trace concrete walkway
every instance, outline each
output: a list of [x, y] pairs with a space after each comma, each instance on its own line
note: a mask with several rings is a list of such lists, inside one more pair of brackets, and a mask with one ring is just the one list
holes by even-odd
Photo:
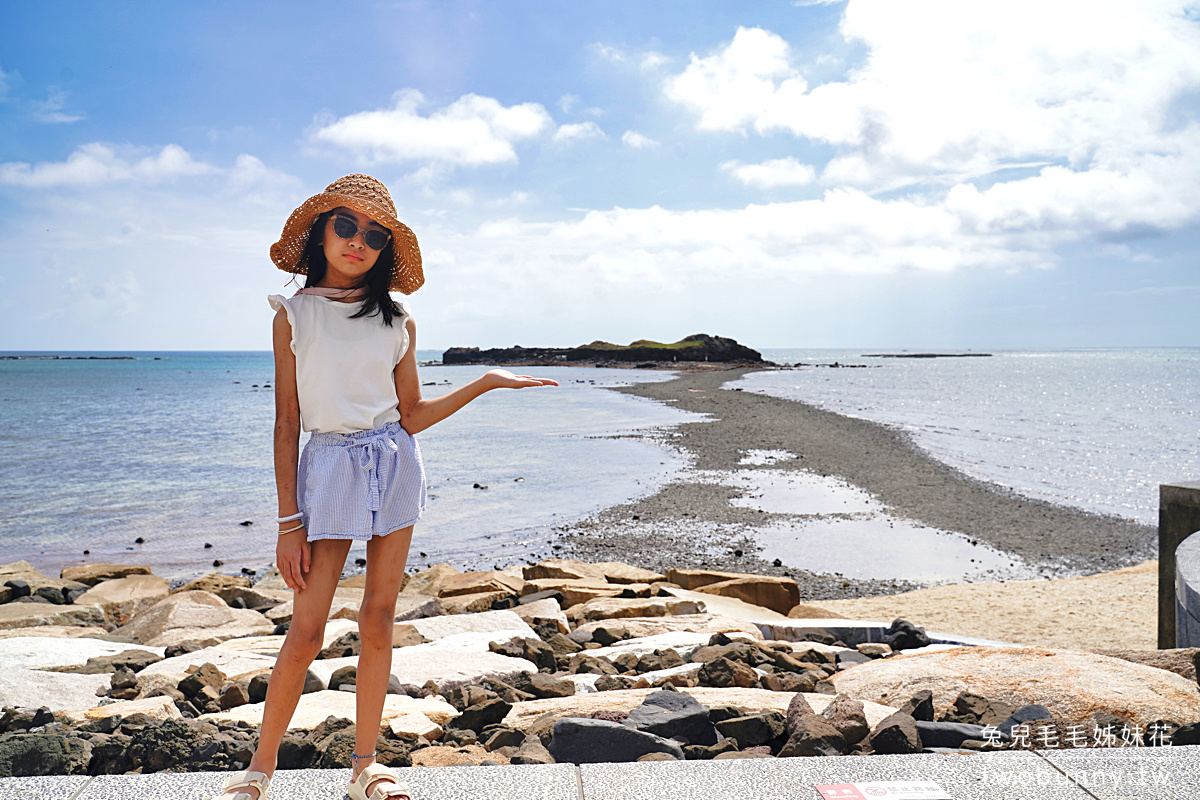
[[[729, 800], [820, 800], [814, 785], [877, 781], [934, 781], [955, 800], [1195, 800], [1200, 797], [1200, 745], [1162, 748], [951, 754], [827, 758], [802, 758], [574, 765], [415, 768], [401, 771], [418, 800]], [[206, 800], [219, 790], [225, 773], [156, 774], [142, 775], [32, 777], [0, 779], [0, 800], [129, 800], [136, 797], [169, 800]], [[269, 793], [272, 800], [342, 800], [348, 770], [279, 771]]]

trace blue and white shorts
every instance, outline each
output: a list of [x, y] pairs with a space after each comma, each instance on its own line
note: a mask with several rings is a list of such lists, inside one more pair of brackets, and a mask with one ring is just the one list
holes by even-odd
[[344, 434], [325, 432], [313, 432], [299, 460], [297, 495], [309, 541], [324, 539], [347, 539], [366, 541], [412, 525], [419, 519], [426, 505], [426, 485], [420, 451], [415, 439], [395, 421], [376, 429]]

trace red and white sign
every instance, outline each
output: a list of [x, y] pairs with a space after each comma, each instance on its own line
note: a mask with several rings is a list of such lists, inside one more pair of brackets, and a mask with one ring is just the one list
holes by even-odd
[[900, 782], [866, 782], [824, 785], [818, 785], [814, 787], [824, 800], [955, 800], [937, 784], [927, 781], [902, 781]]

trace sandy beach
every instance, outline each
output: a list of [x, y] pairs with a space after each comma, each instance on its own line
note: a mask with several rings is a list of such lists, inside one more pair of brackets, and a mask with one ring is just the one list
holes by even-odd
[[729, 504], [741, 493], [737, 487], [687, 479], [667, 485], [651, 496], [606, 510], [565, 530], [561, 553], [589, 560], [617, 559], [654, 569], [670, 566], [695, 566], [765, 574], [791, 574], [800, 584], [802, 597], [846, 616], [887, 617], [906, 615], [929, 627], [1008, 641], [1078, 647], [1153, 647], [1155, 575], [1144, 562], [1157, 556], [1154, 528], [1024, 497], [1002, 487], [975, 480], [931, 458], [897, 430], [792, 401], [720, 388], [747, 370], [692, 371], [667, 382], [636, 385], [619, 390], [707, 415], [708, 421], [679, 425], [667, 440], [691, 460], [694, 470], [723, 471], [754, 469], [741, 462], [747, 449], [788, 451], [800, 457], [770, 465], [771, 470], [805, 471], [840, 478], [871, 493], [888, 507], [889, 514], [967, 536], [1018, 556], [1038, 568], [1040, 580], [954, 584], [928, 588], [900, 580], [858, 580], [803, 570], [803, 564], [778, 566], [754, 555], [753, 531], [769, 523], [772, 515]]

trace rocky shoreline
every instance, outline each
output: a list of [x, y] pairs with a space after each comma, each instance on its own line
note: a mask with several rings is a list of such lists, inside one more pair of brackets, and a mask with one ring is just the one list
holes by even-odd
[[[381, 761], [391, 766], [794, 757], [1069, 747], [1116, 748], [1200, 743], [1200, 701], [1195, 670], [1200, 650], [1091, 652], [1019, 646], [923, 630], [919, 620], [854, 621], [801, 600], [801, 587], [793, 578], [677, 568], [656, 572], [622, 563], [552, 559], [521, 567], [466, 574], [441, 564], [408, 577], [397, 603], [392, 674], [378, 745]], [[291, 595], [275, 571], [258, 579], [212, 573], [175, 588], [140, 565], [69, 566], [57, 579], [18, 562], [0, 566], [0, 663], [0, 776], [230, 770], [244, 768], [253, 750], [266, 683], [291, 617]], [[336, 591], [320, 657], [313, 665], [278, 764], [283, 769], [348, 767], [352, 744], [358, 608], [363, 595], [363, 576], [351, 576]]]

